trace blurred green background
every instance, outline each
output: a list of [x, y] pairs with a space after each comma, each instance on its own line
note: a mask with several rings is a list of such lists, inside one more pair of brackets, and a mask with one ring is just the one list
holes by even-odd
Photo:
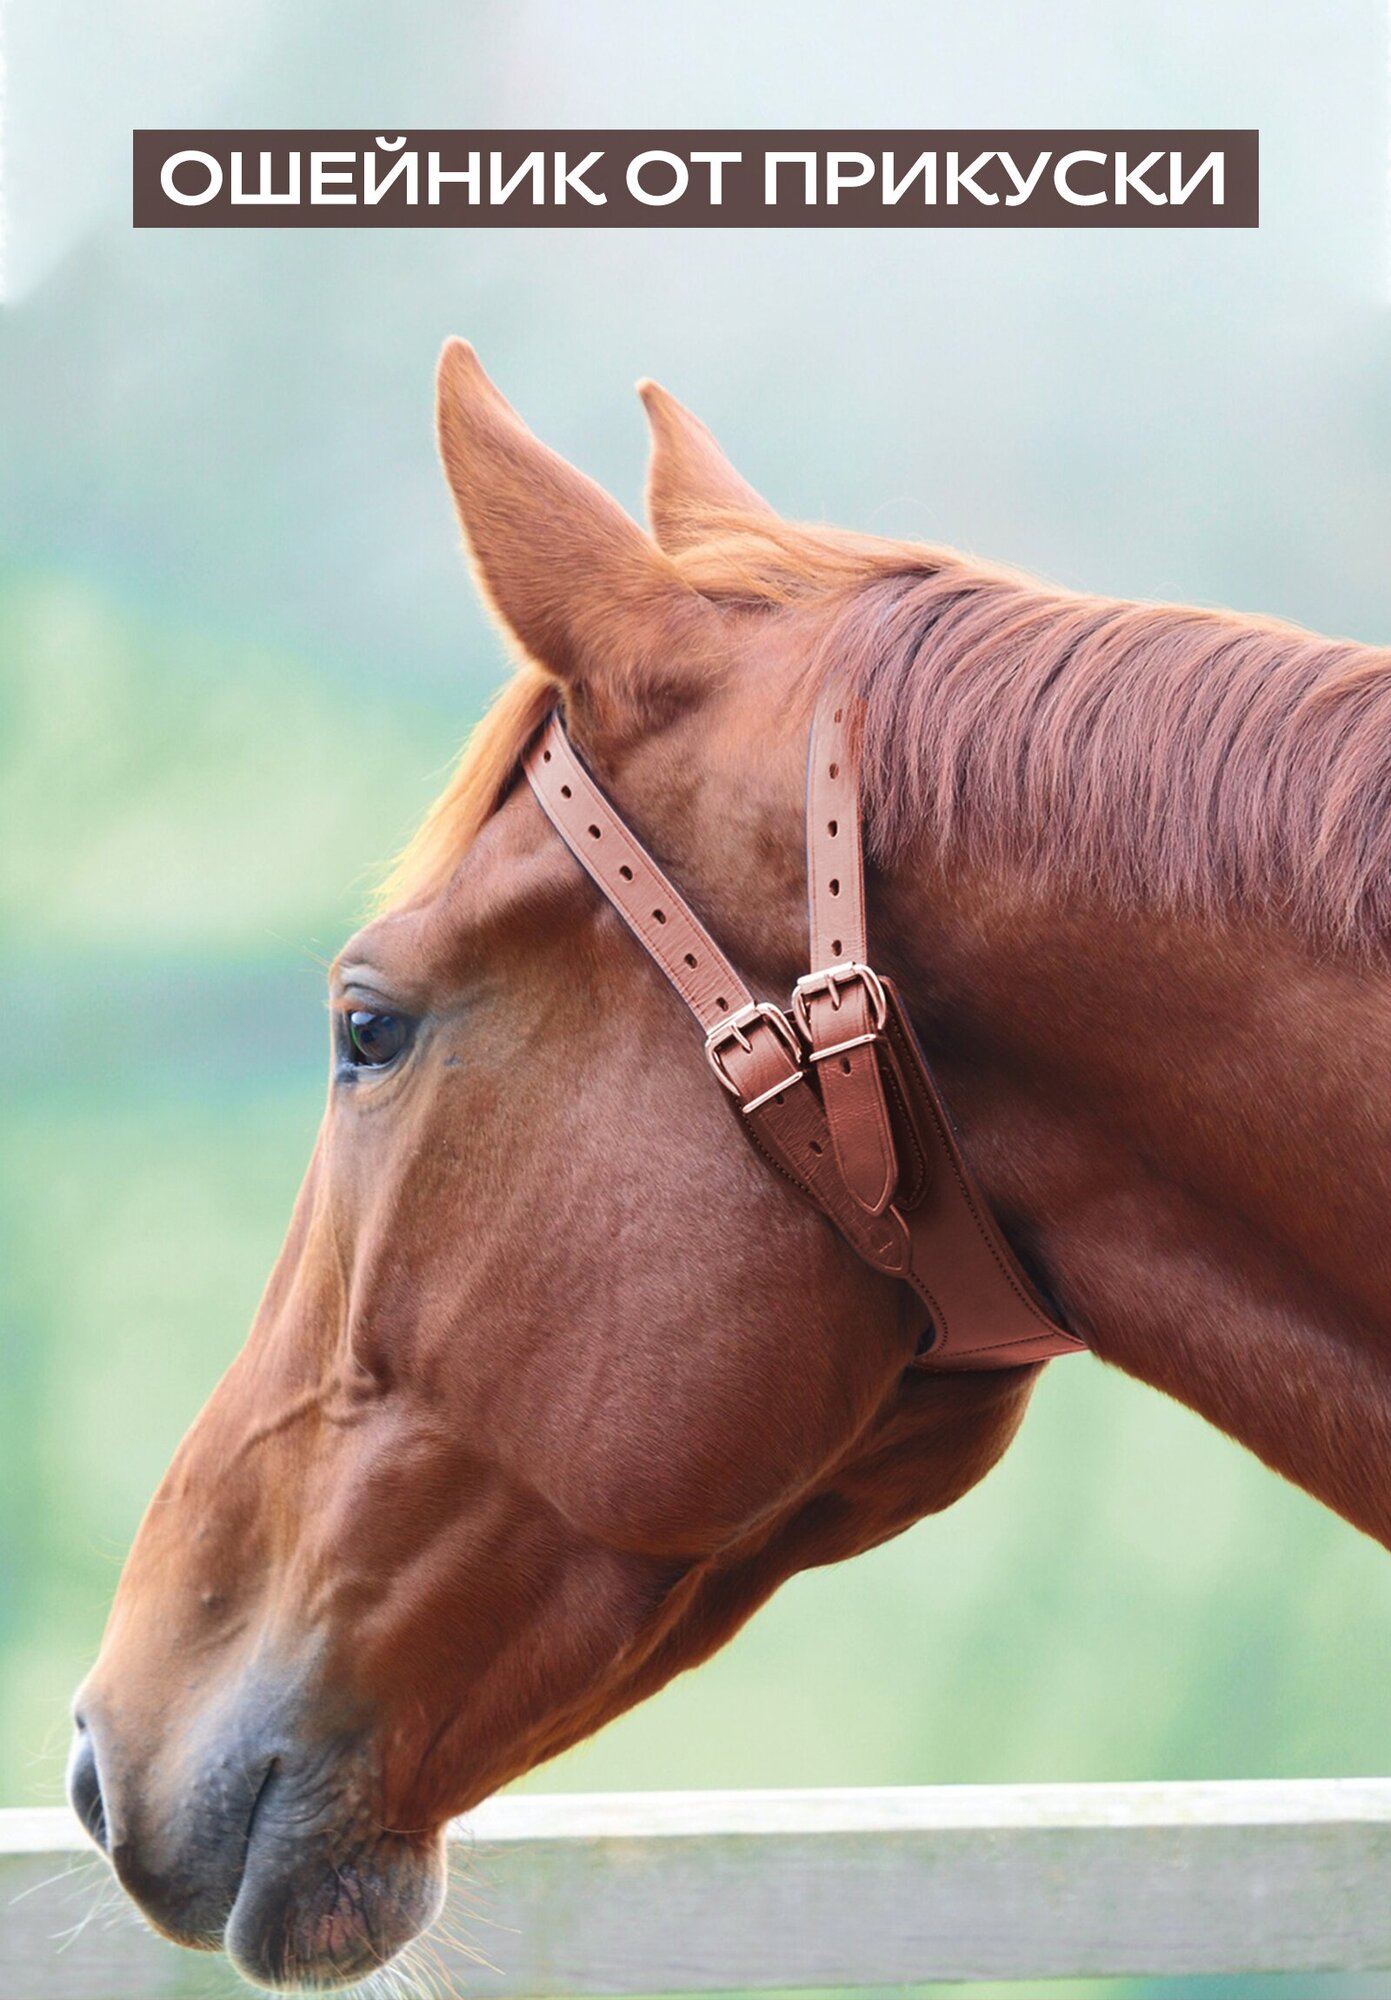
[[[1093, 589], [1239, 604], [1382, 643], [1391, 635], [1387, 9], [1378, 3], [981, 0], [970, 9], [904, 0], [690, 0], [678, 11], [606, 0], [374, 6], [11, 0], [0, 369], [0, 921], [5, 939], [0, 1261], [0, 1802], [59, 1798], [69, 1692], [93, 1653], [122, 1552], [171, 1448], [243, 1337], [311, 1144], [325, 1069], [321, 965], [355, 921], [374, 871], [412, 829], [502, 666], [469, 590], [431, 444], [431, 367], [443, 335], [463, 332], [539, 432], [636, 506], [644, 442], [631, 380], [650, 371], [705, 415], [755, 483], [790, 513], [958, 543]], [[544, 1789], [1364, 1773], [1386, 1769], [1391, 1568], [1383, 1554], [1161, 1397], [1082, 1360], [1050, 1370], [1022, 1438], [997, 1474], [950, 1515], [849, 1566], [798, 1580], [719, 1659], [531, 1781]], [[1259, 124], [1264, 204], [1259, 233], [141, 233], [129, 229], [128, 140], [133, 125], [741, 125]], [[1391, 1980], [1136, 1982], [1113, 1993], [1386, 1994]]]

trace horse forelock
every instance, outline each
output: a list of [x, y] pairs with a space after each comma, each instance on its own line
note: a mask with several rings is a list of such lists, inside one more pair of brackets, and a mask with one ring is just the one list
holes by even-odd
[[432, 896], [442, 885], [497, 808], [525, 748], [556, 701], [556, 682], [530, 663], [503, 686], [468, 739], [446, 787], [430, 809], [417, 832], [392, 865], [375, 898], [379, 910], [402, 908]]

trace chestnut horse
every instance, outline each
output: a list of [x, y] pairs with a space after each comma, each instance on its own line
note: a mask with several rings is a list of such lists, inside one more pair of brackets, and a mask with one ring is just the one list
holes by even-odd
[[330, 1103], [284, 1247], [247, 1343], [183, 1443], [136, 1537], [95, 1669], [79, 1694], [70, 1786], [78, 1812], [151, 1922], [185, 1945], [223, 1949], [256, 1982], [334, 1986], [382, 1964], [437, 1913], [445, 1822], [716, 1650], [788, 1575], [873, 1546], [973, 1487], [1011, 1441], [1037, 1370], [941, 1376], [916, 1371], [902, 1288], [871, 1270], [746, 1144], [679, 1001], [556, 836], [517, 773], [519, 755], [556, 702], [596, 776], [757, 991], [783, 997], [806, 964], [802, 791], [808, 715], [832, 666], [860, 689], [874, 952], [904, 994], [982, 1184], [1021, 1260], [1096, 1354], [1183, 1400], [1368, 1533], [1391, 1536], [1391, 1093], [1376, 1086], [1391, 1048], [1391, 654], [1258, 619], [1074, 596], [942, 551], [784, 524], [729, 465], [704, 427], [651, 385], [650, 537], [601, 491], [538, 443], [457, 341], [439, 371], [441, 454], [480, 586], [521, 662], [367, 924], [334, 964]]

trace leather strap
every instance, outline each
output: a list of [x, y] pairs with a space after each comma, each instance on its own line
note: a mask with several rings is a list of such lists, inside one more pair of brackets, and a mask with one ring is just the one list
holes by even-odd
[[881, 1214], [895, 1196], [898, 1168], [875, 1041], [885, 1022], [882, 988], [867, 966], [867, 930], [857, 772], [847, 724], [849, 698], [830, 681], [818, 701], [810, 736], [807, 784], [807, 871], [811, 972], [797, 983], [795, 1003], [812, 1062], [817, 1066], [822, 1097], [842, 1177], [851, 1196], [872, 1215]]
[[845, 1229], [867, 1260], [896, 1276], [905, 1274], [911, 1261], [906, 1230], [857, 1215], [839, 1176], [828, 1123], [803, 1067], [801, 1046], [781, 1008], [757, 1001], [690, 908], [597, 786], [570, 744], [558, 715], [552, 714], [526, 756], [525, 772], [542, 808], [573, 853], [672, 984], [706, 1033], [706, 1056], [719, 1080], [739, 1101], [753, 1139], [783, 1173]]
[[1048, 1317], [989, 1214], [953, 1137], [949, 1118], [897, 994], [868, 965], [858, 786], [847, 698], [828, 688], [813, 723], [808, 770], [808, 893], [812, 972], [799, 981], [792, 1002], [797, 1031], [780, 1006], [758, 1000], [589, 774], [553, 714], [526, 754], [525, 775], [556, 830], [677, 991], [705, 1033], [707, 1061], [739, 1106], [745, 1132], [767, 1161], [828, 1217], [870, 1266], [910, 1285], [930, 1316], [920, 1346], [920, 1365], [936, 1368], [996, 1368], [1036, 1361], [1085, 1346]]
[[570, 744], [558, 714], [551, 715], [525, 758], [525, 772], [543, 809], [563, 839], [678, 992], [705, 1032], [707, 1057], [723, 1085], [739, 1095], [746, 1111], [757, 1107], [758, 1100], [800, 1080], [801, 1053], [781, 1009], [760, 1005], [690, 908], [594, 782]]

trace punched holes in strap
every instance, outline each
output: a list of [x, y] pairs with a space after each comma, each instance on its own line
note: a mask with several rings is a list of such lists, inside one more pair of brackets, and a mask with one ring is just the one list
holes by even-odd
[[801, 1050], [784, 1014], [769, 1004], [758, 1002], [700, 921], [598, 787], [571, 746], [558, 715], [552, 715], [525, 758], [525, 773], [540, 804], [568, 847], [669, 980], [705, 1032], [707, 1057], [720, 1082], [749, 1110], [801, 1079]]
[[812, 726], [807, 778], [807, 839], [809, 930], [813, 972], [799, 981], [794, 1005], [818, 1078], [838, 1166], [851, 1197], [872, 1216], [882, 1215], [892, 1201], [898, 1183], [898, 1164], [876, 1043], [884, 1024], [883, 988], [864, 961], [867, 935], [857, 767], [849, 754], [848, 695], [829, 681], [821, 696]]

